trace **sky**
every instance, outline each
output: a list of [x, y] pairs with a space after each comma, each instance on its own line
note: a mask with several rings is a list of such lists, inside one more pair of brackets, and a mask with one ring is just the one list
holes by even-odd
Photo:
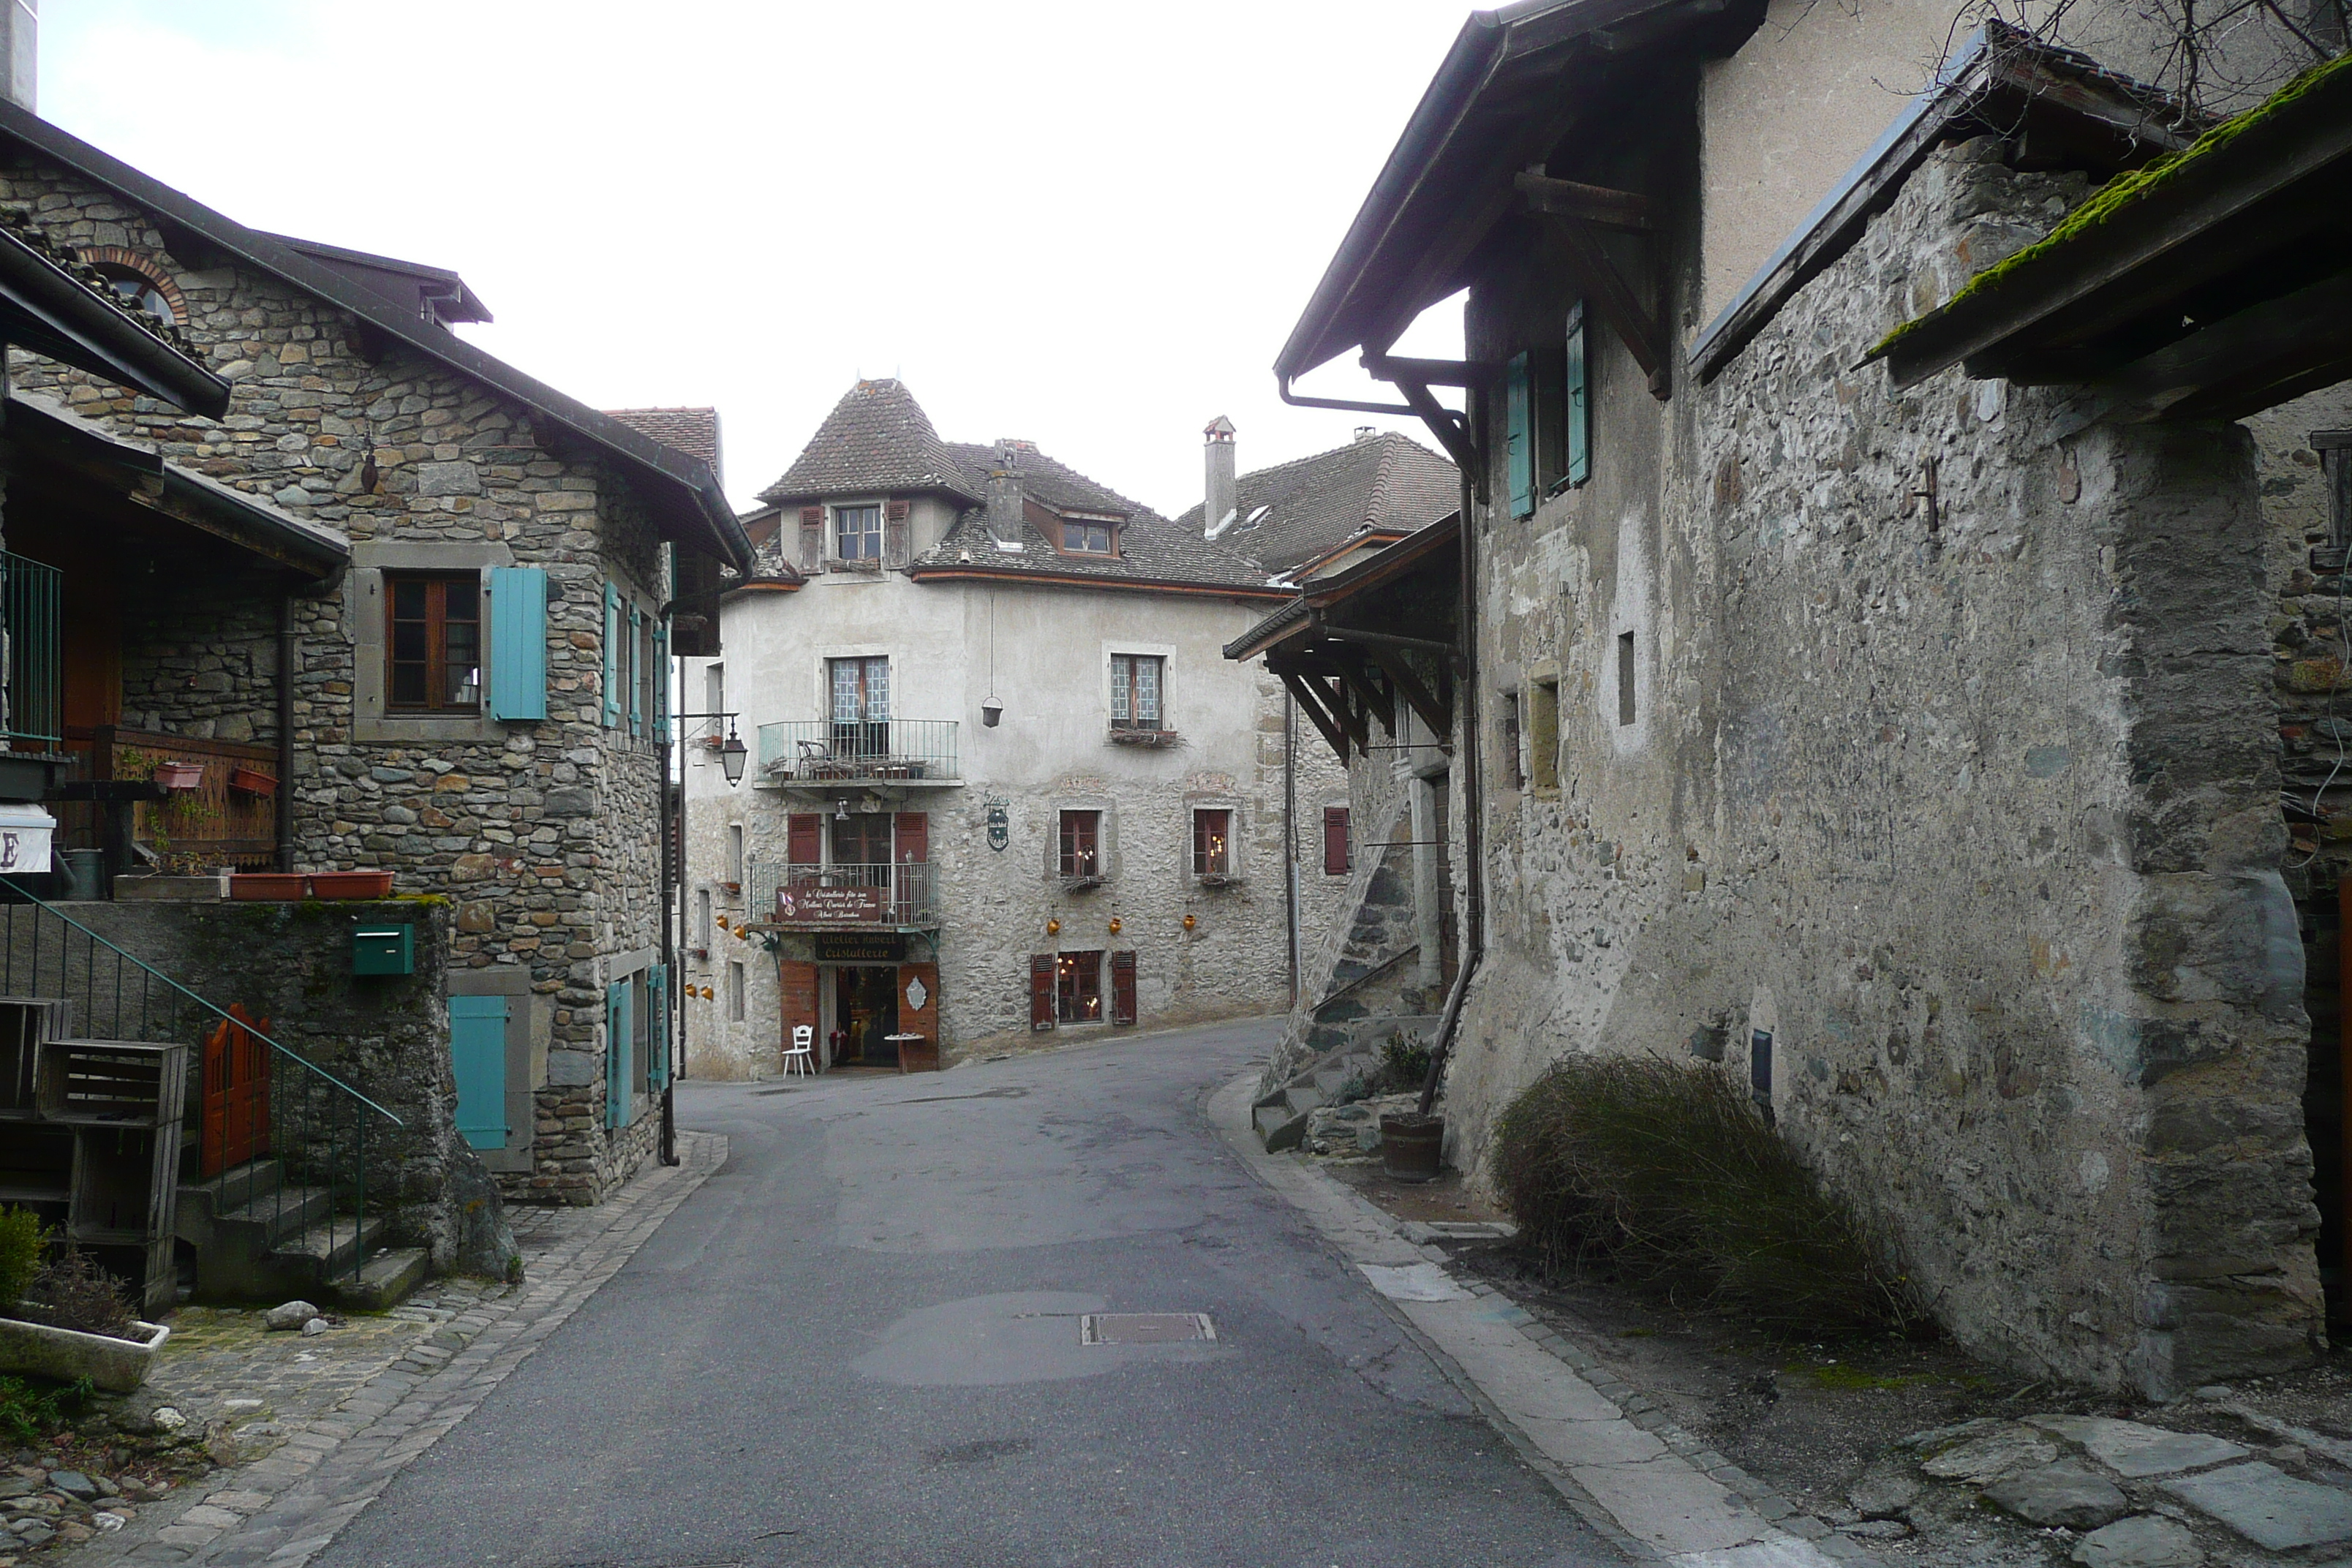
[[[1364, 423], [1429, 437], [1412, 421], [1283, 405], [1269, 366], [1468, 9], [1462, 0], [1193, 0], [1186, 5], [831, 0], [41, 0], [39, 110], [47, 119], [248, 226], [458, 269], [498, 318], [460, 334], [527, 372], [598, 407], [714, 405], [721, 411], [727, 492], [741, 506], [782, 471], [857, 377], [901, 377], [950, 441], [1016, 437], [1170, 516], [1201, 499], [1202, 426], [1220, 413], [1234, 420], [1244, 471], [1341, 445]], [[1459, 306], [1436, 307], [1401, 345], [1410, 353], [1459, 353]], [[1347, 364], [1324, 370], [1299, 390], [1389, 402], [1386, 391]]]

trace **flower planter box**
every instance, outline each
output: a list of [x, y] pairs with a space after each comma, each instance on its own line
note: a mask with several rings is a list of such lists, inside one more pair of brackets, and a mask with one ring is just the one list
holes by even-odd
[[200, 788], [204, 771], [202, 763], [180, 762], [164, 762], [158, 764], [152, 781], [167, 791], [185, 793]]
[[229, 787], [236, 792], [264, 798], [274, 796], [279, 782], [273, 776], [252, 768], [240, 766], [232, 768], [228, 777]]
[[0, 1318], [0, 1373], [34, 1374], [68, 1383], [87, 1375], [97, 1388], [118, 1393], [134, 1392], [146, 1378], [156, 1352], [170, 1335], [168, 1327], [142, 1321], [133, 1323], [132, 1331], [142, 1335], [143, 1342], [63, 1329], [7, 1318]]
[[233, 900], [253, 901], [263, 900], [295, 901], [306, 898], [308, 877], [301, 873], [257, 872], [236, 872], [230, 877], [230, 895]]
[[387, 869], [310, 874], [312, 896], [323, 900], [381, 900], [391, 896], [394, 874]]

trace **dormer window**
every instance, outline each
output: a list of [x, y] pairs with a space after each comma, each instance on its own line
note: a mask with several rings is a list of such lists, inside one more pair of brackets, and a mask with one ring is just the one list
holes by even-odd
[[877, 502], [848, 506], [834, 507], [835, 558], [845, 562], [880, 561], [883, 552], [883, 509]]
[[1060, 520], [1061, 550], [1066, 553], [1115, 554], [1116, 518], [1064, 514]]

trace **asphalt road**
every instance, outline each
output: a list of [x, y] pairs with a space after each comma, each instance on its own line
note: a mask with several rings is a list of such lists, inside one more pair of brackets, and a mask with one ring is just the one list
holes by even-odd
[[[1276, 1028], [1264, 1022], [1133, 1038], [922, 1076], [679, 1087], [681, 1123], [730, 1136], [730, 1160], [561, 1331], [340, 1534], [320, 1568], [776, 1565], [1263, 1565], [1266, 1568], [1614, 1563], [1622, 1561], [1523, 1465], [1397, 1325], [1364, 1283], [1232, 1158], [1205, 1118], [1204, 1094], [1267, 1051]], [[1084, 1344], [1081, 1313], [1205, 1312], [1214, 1342]]]

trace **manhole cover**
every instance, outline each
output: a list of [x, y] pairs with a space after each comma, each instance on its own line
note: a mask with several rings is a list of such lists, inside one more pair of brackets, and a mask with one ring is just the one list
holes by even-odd
[[1156, 1313], [1103, 1313], [1080, 1316], [1082, 1344], [1141, 1344], [1216, 1340], [1213, 1325], [1207, 1314], [1186, 1312], [1163, 1312]]

